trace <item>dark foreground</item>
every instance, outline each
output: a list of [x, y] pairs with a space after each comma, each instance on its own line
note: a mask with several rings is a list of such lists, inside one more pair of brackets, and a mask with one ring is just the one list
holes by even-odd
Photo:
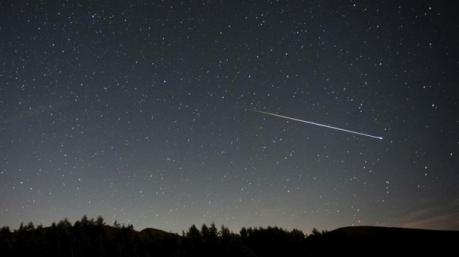
[[225, 227], [217, 228], [213, 225], [208, 226], [204, 225], [199, 229], [193, 226], [181, 235], [174, 234], [155, 229], [145, 229], [139, 232], [134, 230], [132, 226], [121, 226], [116, 223], [112, 226], [106, 225], [101, 217], [95, 220], [85, 218], [72, 224], [65, 220], [48, 227], [36, 227], [30, 224], [13, 231], [3, 227], [0, 231], [0, 256], [86, 256], [128, 256], [132, 257], [141, 256], [295, 256], [312, 256], [334, 254], [341, 256], [353, 255], [370, 256], [385, 254], [391, 255], [410, 254], [427, 254], [435, 256], [455, 254], [459, 245], [459, 231], [440, 231], [394, 228], [372, 227], [348, 227], [322, 233], [314, 230], [312, 234], [306, 236], [299, 230], [287, 231], [277, 227], [259, 228], [244, 228], [238, 233], [231, 232]]

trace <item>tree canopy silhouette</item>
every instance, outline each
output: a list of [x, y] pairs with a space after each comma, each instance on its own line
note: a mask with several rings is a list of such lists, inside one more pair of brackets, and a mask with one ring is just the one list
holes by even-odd
[[132, 225], [124, 225], [115, 221], [112, 226], [106, 224], [102, 216], [94, 219], [84, 216], [79, 220], [73, 223], [65, 219], [53, 224], [49, 227], [37, 226], [30, 222], [25, 225], [21, 223], [18, 229], [13, 231], [6, 227], [0, 228], [0, 256], [97, 256], [101, 257], [108, 256], [249, 256], [316, 256], [317, 254], [330, 253], [339, 249], [340, 253], [356, 253], [365, 247], [376, 249], [381, 252], [397, 249], [409, 249], [411, 253], [421, 252], [427, 249], [444, 250], [453, 249], [459, 238], [459, 232], [440, 231], [413, 230], [390, 228], [360, 227], [344, 228], [328, 232], [314, 229], [310, 235], [305, 235], [302, 231], [294, 229], [290, 231], [277, 227], [268, 227], [242, 228], [238, 234], [221, 225], [220, 229], [213, 223], [209, 225], [204, 224], [199, 228], [194, 225], [180, 235], [150, 228], [139, 231], [135, 231]]

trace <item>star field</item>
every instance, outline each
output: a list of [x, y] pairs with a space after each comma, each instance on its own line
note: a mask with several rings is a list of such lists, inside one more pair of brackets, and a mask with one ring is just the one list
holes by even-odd
[[[328, 229], [352, 225], [375, 225], [459, 229], [459, 89], [459, 20], [456, 16], [457, 4], [446, 1], [138, 1], [1, 1], [0, 11], [0, 224], [15, 227], [22, 221], [46, 224], [67, 217], [71, 220], [100, 215], [110, 222], [132, 223], [135, 228], [153, 227], [178, 232], [194, 224], [216, 222], [236, 230], [243, 226], [264, 226], [273, 225], [310, 231], [313, 227]], [[251, 112], [253, 109], [280, 114], [380, 136], [385, 140], [377, 140]]]

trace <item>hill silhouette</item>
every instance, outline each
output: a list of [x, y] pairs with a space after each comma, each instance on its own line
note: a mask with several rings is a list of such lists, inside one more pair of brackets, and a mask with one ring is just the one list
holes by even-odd
[[135, 231], [132, 225], [125, 226], [116, 222], [112, 225], [106, 225], [102, 217], [93, 220], [84, 216], [81, 220], [71, 223], [65, 219], [48, 227], [21, 224], [17, 230], [12, 231], [7, 227], [0, 228], [0, 256], [140, 256], [294, 256], [313, 256], [336, 253], [340, 255], [378, 255], [383, 253], [394, 254], [407, 253], [414, 254], [419, 253], [423, 254], [432, 252], [436, 255], [455, 251], [455, 247], [459, 240], [459, 231], [443, 231], [397, 228], [375, 227], [346, 227], [327, 232], [319, 232], [315, 228], [309, 236], [298, 230], [289, 231], [278, 227], [256, 228], [243, 228], [237, 233], [232, 232], [224, 226], [217, 228], [215, 224], [203, 225], [199, 228], [194, 225], [180, 235], [152, 228], [147, 228], [140, 231]]

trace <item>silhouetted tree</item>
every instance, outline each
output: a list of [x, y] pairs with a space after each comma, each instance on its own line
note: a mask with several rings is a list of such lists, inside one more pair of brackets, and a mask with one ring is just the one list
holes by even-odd
[[186, 237], [190, 239], [200, 241], [201, 239], [201, 233], [197, 228], [195, 225], [192, 225], [189, 229], [187, 233], [186, 232]]
[[240, 235], [243, 240], [247, 239], [248, 233], [246, 228], [244, 227], [242, 227], [240, 231]]
[[115, 220], [113, 224], [114, 227], [117, 228], [121, 228], [121, 225]]
[[81, 220], [80, 223], [82, 226], [87, 226], [91, 223], [90, 222], [86, 215], [84, 215]]
[[103, 217], [99, 216], [98, 216], [96, 221], [96, 225], [99, 226], [104, 226], [105, 224]]
[[67, 229], [71, 227], [72, 225], [66, 218], [65, 219], [60, 221], [57, 225], [59, 227], [63, 229]]
[[214, 239], [216, 239], [218, 235], [218, 229], [216, 227], [215, 223], [211, 223], [211, 225], [210, 225], [208, 233], [209, 233], [209, 238]]
[[200, 233], [202, 237], [202, 238], [204, 241], [208, 240], [209, 236], [209, 229], [206, 224], [203, 224], [201, 227], [201, 233]]

